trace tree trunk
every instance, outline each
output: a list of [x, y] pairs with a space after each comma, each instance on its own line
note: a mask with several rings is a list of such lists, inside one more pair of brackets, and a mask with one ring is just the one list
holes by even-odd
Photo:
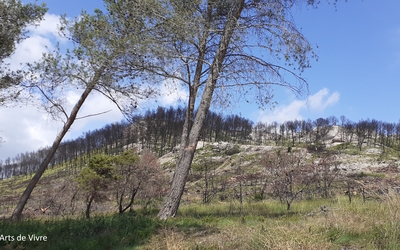
[[91, 92], [98, 81], [99, 81], [101, 73], [105, 68], [100, 69], [98, 74], [96, 74], [94, 78], [87, 86], [85, 90], [82, 94], [80, 98], [73, 108], [70, 115], [67, 120], [62, 130], [58, 134], [54, 142], [47, 155], [39, 167], [36, 173], [29, 183], [27, 187], [21, 197], [11, 217], [11, 220], [20, 220], [21, 218], [22, 212], [31, 194], [37, 183], [48, 166], [50, 162], [54, 156], [63, 138], [70, 128], [74, 122], [79, 111], [86, 99]]
[[94, 199], [94, 196], [96, 195], [92, 194], [91, 194], [89, 199], [87, 205], [85, 213], [86, 219], [89, 219], [90, 217], [90, 211], [91, 205]]
[[124, 194], [123, 192], [120, 196], [119, 203], [119, 214], [122, 215], [128, 208], [132, 209], [132, 204], [133, 206], [134, 199], [139, 189], [140, 185], [140, 182], [136, 189], [133, 186], [131, 193], [131, 198], [129, 204], [123, 208], [123, 203], [122, 205]]
[[[188, 127], [185, 127], [183, 132], [188, 132], [182, 135], [181, 147], [178, 158], [176, 168], [172, 182], [171, 189], [162, 208], [158, 214], [159, 218], [164, 220], [170, 217], [174, 217], [177, 212], [186, 182], [187, 178], [194, 155], [196, 149], [199, 136], [206, 116], [210, 106], [212, 97], [217, 80], [229, 45], [230, 40], [237, 24], [238, 18], [239, 18], [244, 6], [244, 0], [241, 0], [235, 7], [232, 14], [228, 19], [224, 29], [224, 32], [221, 38], [220, 43], [211, 67], [210, 73], [207, 80], [202, 98], [194, 121], [189, 133]], [[187, 125], [187, 119], [191, 119], [187, 114], [186, 116], [185, 125]]]

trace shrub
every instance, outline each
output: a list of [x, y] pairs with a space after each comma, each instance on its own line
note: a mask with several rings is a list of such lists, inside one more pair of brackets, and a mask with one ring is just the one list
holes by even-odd
[[102, 190], [107, 189], [107, 184], [114, 178], [113, 173], [114, 167], [113, 169], [112, 162], [113, 158], [109, 156], [103, 155], [95, 155], [89, 159], [89, 163], [80, 173], [76, 179], [76, 182], [78, 182], [79, 188], [86, 193], [86, 213], [85, 211], [86, 218], [90, 218], [90, 211], [91, 205], [94, 200], [100, 201], [104, 198], [101, 192]]
[[296, 198], [300, 194], [307, 190], [311, 183], [315, 182], [314, 165], [306, 162], [306, 154], [302, 151], [290, 153], [282, 153], [280, 150], [275, 153], [271, 153], [267, 154], [262, 158], [261, 163], [269, 174], [271, 178], [273, 192], [282, 202], [286, 202], [287, 206], [287, 210], [289, 210], [292, 203]]
[[236, 145], [235, 146], [225, 151], [225, 154], [229, 156], [240, 153], [241, 151], [240, 152], [240, 147]]
[[[166, 184], [166, 179], [158, 160], [157, 156], [153, 153], [149, 151], [144, 151], [141, 157], [131, 150], [123, 153], [115, 158], [115, 163], [119, 177], [117, 181], [117, 186], [115, 190], [116, 194], [119, 213], [121, 214], [129, 208], [131, 209], [136, 195], [144, 200], [145, 206], [149, 205], [152, 199], [162, 194], [164, 185]], [[128, 201], [124, 203], [124, 197], [129, 197]]]

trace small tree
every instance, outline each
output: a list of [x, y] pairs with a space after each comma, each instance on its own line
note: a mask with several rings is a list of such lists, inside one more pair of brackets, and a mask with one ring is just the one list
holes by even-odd
[[270, 153], [265, 155], [262, 160], [262, 164], [270, 175], [272, 179], [272, 185], [273, 191], [279, 198], [281, 202], [285, 201], [287, 206], [287, 210], [290, 210], [291, 205], [298, 195], [305, 191], [315, 179], [315, 173], [314, 175], [313, 165], [307, 164], [305, 160], [305, 153], [301, 151], [290, 153], [282, 153], [278, 150], [275, 154]]
[[362, 149], [362, 144], [363, 144], [365, 140], [368, 135], [368, 121], [361, 120], [356, 124], [355, 125], [355, 132], [357, 136], [357, 142], [360, 152]]
[[316, 138], [315, 142], [317, 149], [325, 148], [325, 143], [326, 137], [332, 128], [328, 119], [320, 118], [319, 118], [314, 122], [315, 126]]
[[[115, 194], [118, 206], [118, 210], [120, 214], [124, 213], [129, 208], [132, 212], [132, 206], [136, 197], [144, 199], [146, 206], [150, 203], [151, 199], [156, 197], [162, 193], [163, 186], [166, 184], [166, 179], [161, 169], [157, 156], [153, 153], [145, 150], [140, 158], [133, 150], [123, 152], [120, 156], [115, 157], [114, 162], [116, 166], [116, 173], [117, 177]], [[124, 198], [129, 198], [128, 202], [124, 202]]]
[[145, 208], [150, 204], [151, 200], [155, 198], [160, 197], [164, 194], [165, 190], [165, 186], [168, 184], [168, 180], [160, 165], [158, 158], [154, 152], [148, 151], [143, 151], [142, 156], [141, 154], [138, 171], [136, 175], [138, 179], [143, 180], [142, 184], [138, 193], [138, 198], [145, 200]]
[[204, 173], [204, 184], [203, 199], [203, 203], [207, 203], [211, 202], [218, 192], [222, 190], [222, 188], [217, 188], [215, 184], [217, 183], [214, 180], [216, 174], [215, 173], [215, 164], [211, 161], [213, 160], [205, 157], [203, 160], [203, 165], [200, 170], [205, 172]]
[[340, 171], [338, 167], [338, 162], [337, 162], [335, 157], [333, 156], [329, 156], [331, 157], [325, 157], [321, 158], [316, 166], [318, 182], [322, 183], [322, 187], [323, 197], [327, 198], [328, 196], [328, 192], [333, 182], [337, 177], [339, 175]]
[[78, 183], [80, 188], [86, 193], [86, 210], [85, 214], [86, 218], [90, 218], [90, 209], [93, 201], [100, 201], [102, 198], [101, 191], [107, 189], [107, 184], [114, 178], [113, 174], [112, 157], [104, 155], [95, 155], [89, 160], [89, 164], [82, 170], [76, 179]]
[[345, 130], [346, 146], [347, 149], [348, 145], [352, 143], [353, 138], [355, 131], [355, 125], [352, 121], [348, 120], [347, 120], [344, 126]]
[[[138, 163], [140, 160], [139, 156], [132, 151], [134, 150], [126, 151], [119, 156], [115, 158], [116, 168], [116, 174], [118, 175], [116, 189], [116, 199], [117, 201], [119, 214], [123, 213], [132, 206], [135, 197], [139, 189], [142, 181], [135, 176], [135, 172], [137, 172], [138, 167]], [[124, 197], [128, 197], [128, 194], [130, 198], [128, 204], [124, 203]]]

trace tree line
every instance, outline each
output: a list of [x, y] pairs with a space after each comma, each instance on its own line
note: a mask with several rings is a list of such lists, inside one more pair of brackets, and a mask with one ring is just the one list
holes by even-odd
[[257, 143], [261, 144], [271, 141], [278, 145], [284, 145], [293, 146], [303, 143], [307, 146], [312, 145], [325, 147], [326, 141], [330, 139], [329, 134], [336, 125], [338, 128], [336, 138], [333, 142], [342, 142], [346, 147], [355, 142], [361, 152], [364, 142], [369, 146], [380, 146], [385, 153], [385, 148], [389, 147], [400, 151], [400, 120], [396, 123], [387, 122], [374, 119], [362, 119], [357, 122], [354, 122], [342, 115], [339, 120], [336, 116], [331, 116], [327, 118], [319, 118], [313, 121], [311, 119], [287, 121], [282, 123], [273, 122], [267, 123], [259, 122], [253, 127], [254, 133], [253, 139]]
[[[133, 116], [132, 124], [125, 120], [118, 122], [108, 124], [101, 128], [86, 132], [76, 139], [66, 140], [61, 143], [55, 155], [48, 166], [51, 168], [58, 165], [74, 174], [85, 166], [92, 155], [100, 154], [111, 155], [119, 155], [124, 149], [138, 148], [151, 150], [161, 156], [166, 153], [173, 151], [176, 146], [180, 144], [180, 140], [186, 111], [183, 107], [171, 107], [167, 108], [159, 107], [157, 109], [149, 110], [143, 114]], [[237, 115], [232, 115], [224, 116], [215, 112], [210, 111], [207, 117], [205, 126], [203, 128], [202, 139], [206, 141], [244, 141], [249, 140], [253, 122]], [[49, 148], [42, 148], [36, 151], [21, 153], [12, 158], [8, 157], [4, 162], [0, 160], [0, 179], [8, 178], [14, 176], [31, 174], [37, 170], [41, 162], [45, 157]]]
[[[287, 121], [282, 123], [274, 122], [259, 122], [255, 124], [250, 120], [234, 114], [224, 116], [218, 113], [211, 111], [207, 114], [199, 140], [210, 142], [226, 141], [231, 143], [264, 145], [272, 143], [278, 146], [297, 146], [322, 149], [329, 139], [328, 135], [334, 126], [338, 126], [338, 133], [336, 141], [341, 143], [346, 148], [354, 142], [361, 151], [363, 145], [379, 147], [384, 151], [388, 148], [393, 148], [400, 151], [400, 122], [393, 123], [369, 119], [354, 122], [342, 115], [339, 119], [334, 116], [326, 118]], [[75, 174], [87, 164], [90, 157], [97, 154], [118, 155], [126, 149], [137, 148], [141, 150], [148, 149], [156, 153], [159, 157], [176, 149], [180, 142], [186, 111], [183, 107], [172, 107], [166, 108], [160, 106], [156, 109], [148, 110], [143, 114], [134, 116], [132, 124], [124, 121], [108, 124], [102, 128], [85, 132], [78, 138], [62, 142], [49, 166], [53, 167], [58, 165]], [[0, 160], [0, 180], [14, 176], [31, 174], [37, 170], [40, 163], [46, 155], [48, 148], [42, 148], [36, 151], [21, 153], [13, 158], [9, 157], [3, 161]]]

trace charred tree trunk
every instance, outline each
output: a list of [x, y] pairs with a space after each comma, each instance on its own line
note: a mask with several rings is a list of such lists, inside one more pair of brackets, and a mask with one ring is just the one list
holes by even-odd
[[[185, 121], [185, 126], [183, 130], [181, 145], [176, 167], [170, 191], [162, 208], [158, 214], [159, 218], [164, 220], [175, 216], [179, 207], [180, 201], [183, 194], [184, 188], [197, 145], [198, 140], [202, 127], [210, 106], [213, 93], [222, 65], [224, 59], [233, 33], [237, 24], [238, 18], [239, 18], [244, 6], [244, 1], [242, 0], [236, 4], [231, 15], [228, 18], [219, 45], [218, 49], [215, 55], [202, 97], [195, 119], [189, 133], [189, 111], [188, 109]], [[189, 101], [189, 105], [194, 104]], [[197, 85], [194, 89], [197, 91]]]

